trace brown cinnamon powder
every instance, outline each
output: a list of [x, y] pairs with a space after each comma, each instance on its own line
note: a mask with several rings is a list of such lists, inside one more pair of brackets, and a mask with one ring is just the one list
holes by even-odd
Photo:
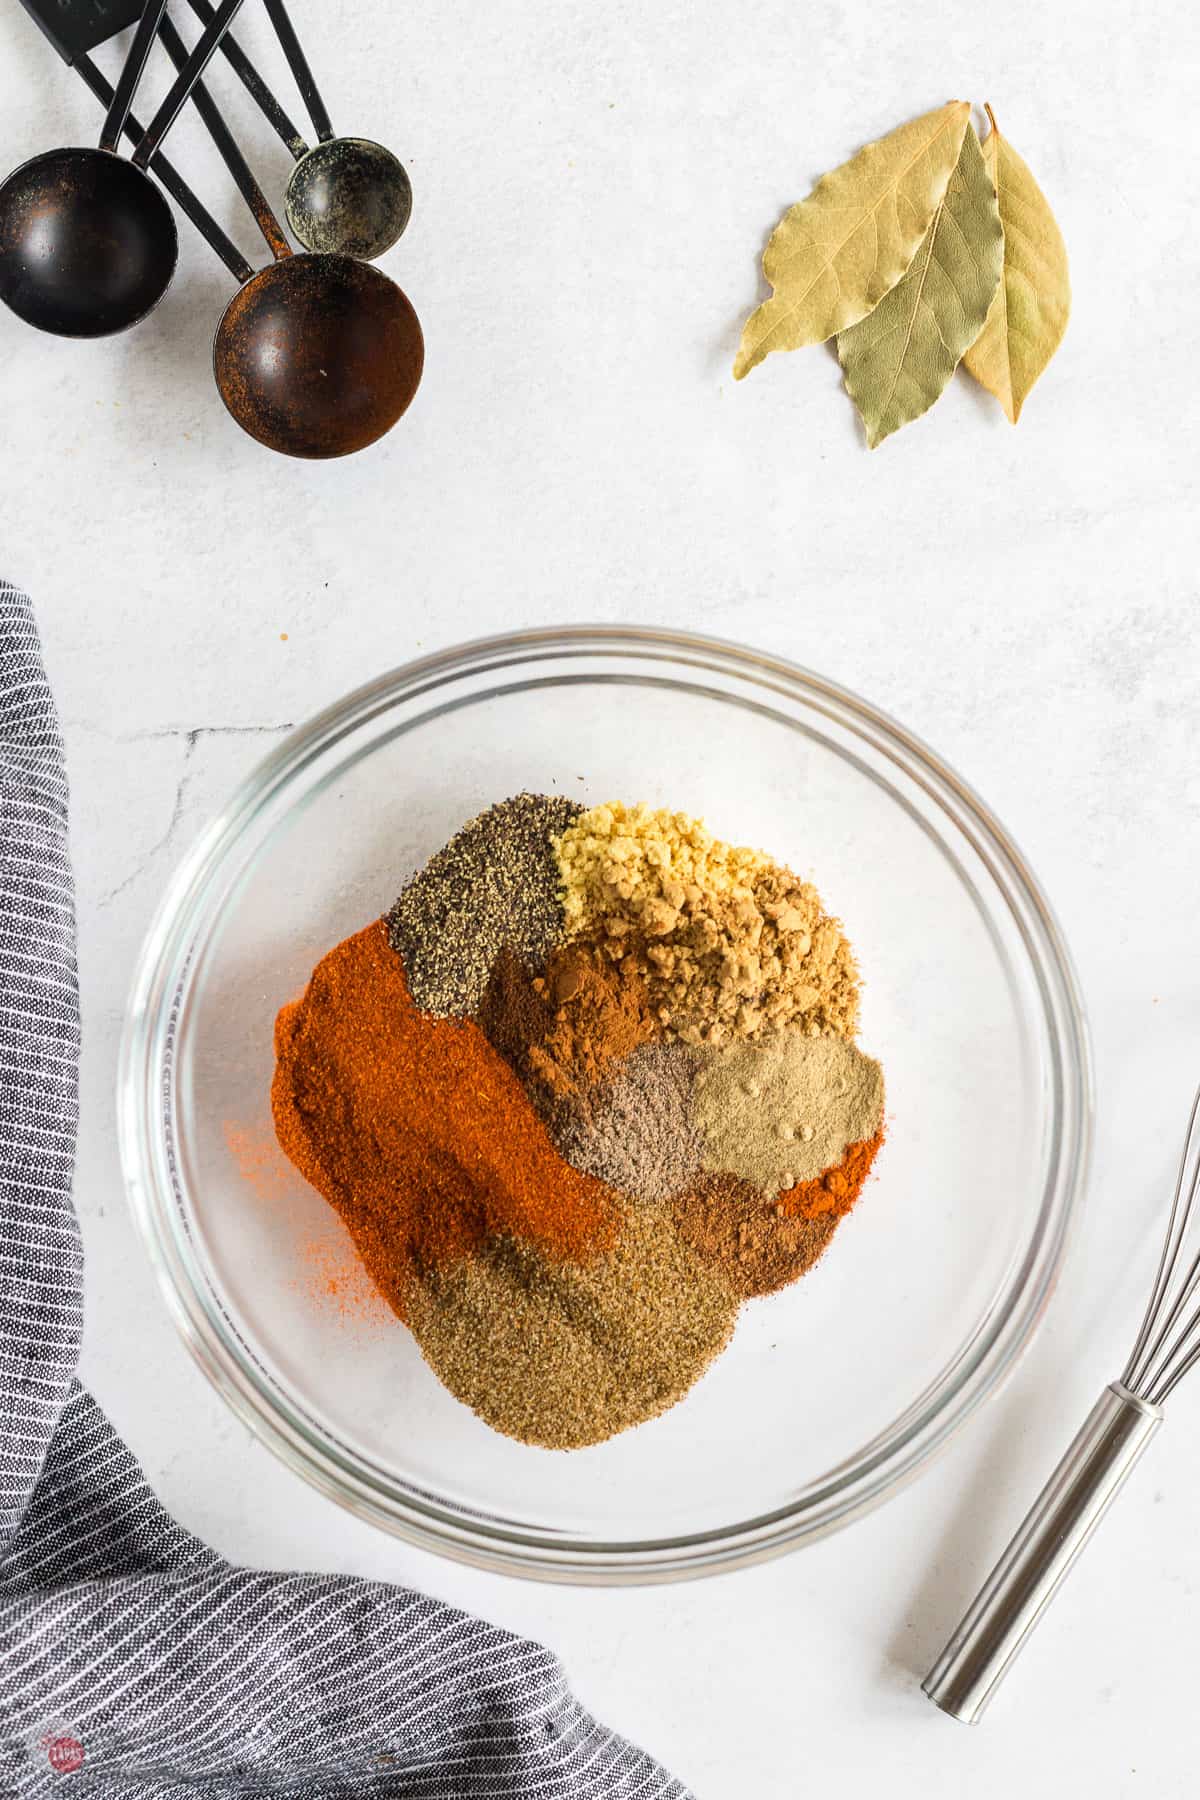
[[531, 974], [515, 951], [505, 947], [498, 956], [483, 997], [478, 1020], [485, 1035], [529, 1088], [543, 1111], [552, 1102], [577, 1098], [596, 1086], [610, 1067], [659, 1033], [641, 977], [617, 968], [586, 942], [563, 946], [551, 956], [542, 975]]

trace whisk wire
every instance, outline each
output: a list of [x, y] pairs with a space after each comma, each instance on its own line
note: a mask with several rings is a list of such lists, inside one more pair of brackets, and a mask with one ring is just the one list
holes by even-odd
[[1159, 1406], [1200, 1358], [1200, 1306], [1180, 1325], [1183, 1315], [1200, 1288], [1200, 1249], [1191, 1259], [1181, 1283], [1177, 1284], [1177, 1274], [1193, 1215], [1200, 1178], [1200, 1090], [1193, 1103], [1166, 1234], [1155, 1282], [1141, 1328], [1121, 1379], [1127, 1390]]

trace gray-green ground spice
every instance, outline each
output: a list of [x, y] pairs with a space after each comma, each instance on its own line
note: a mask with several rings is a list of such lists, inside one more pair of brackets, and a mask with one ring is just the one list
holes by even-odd
[[495, 1240], [481, 1253], [420, 1278], [410, 1297], [408, 1323], [431, 1369], [450, 1391], [493, 1428], [526, 1443], [563, 1450], [598, 1443], [669, 1408], [691, 1387], [731, 1337], [739, 1304], [718, 1268], [702, 1260], [677, 1238], [669, 1212], [659, 1208], [629, 1208], [616, 1247], [585, 1265], [550, 1264], [509, 1239]]
[[559, 873], [551, 843], [582, 810], [564, 797], [523, 793], [498, 804], [464, 826], [405, 887], [386, 918], [389, 943], [403, 958], [411, 996], [420, 1009], [443, 1017], [475, 1015], [493, 966], [501, 949], [509, 946], [531, 967], [541, 964], [564, 932]]
[[643, 1044], [626, 1057], [614, 1074], [581, 1100], [561, 1103], [549, 1118], [551, 1138], [567, 1161], [637, 1201], [662, 1202], [684, 1191], [703, 1168], [704, 1141], [694, 1114], [691, 1092], [699, 1053], [679, 1042]]
[[850, 1146], [873, 1138], [883, 1121], [884, 1091], [882, 1067], [846, 1039], [835, 1036], [813, 1038], [793, 1028], [760, 1042], [733, 1044], [708, 1052], [696, 1078], [696, 1112], [704, 1143], [704, 1166], [712, 1172], [727, 1172], [751, 1182], [771, 1197], [838, 1164]]

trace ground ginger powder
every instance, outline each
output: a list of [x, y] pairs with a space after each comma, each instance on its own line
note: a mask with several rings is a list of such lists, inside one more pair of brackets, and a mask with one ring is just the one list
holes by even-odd
[[837, 921], [826, 914], [816, 889], [757, 850], [732, 846], [714, 838], [701, 821], [682, 813], [612, 801], [584, 812], [554, 841], [567, 933], [594, 941], [605, 956], [644, 976], [657, 1018], [667, 1031], [687, 1042], [713, 1045], [766, 1035], [790, 1025], [814, 1035], [853, 1036], [858, 1021], [858, 978], [854, 957]]

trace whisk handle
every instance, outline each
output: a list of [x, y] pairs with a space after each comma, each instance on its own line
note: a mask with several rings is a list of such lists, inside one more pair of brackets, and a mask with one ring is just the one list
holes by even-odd
[[946, 1713], [966, 1723], [976, 1723], [1031, 1632], [1162, 1422], [1162, 1409], [1134, 1395], [1117, 1382], [1107, 1387], [921, 1686], [928, 1697]]

